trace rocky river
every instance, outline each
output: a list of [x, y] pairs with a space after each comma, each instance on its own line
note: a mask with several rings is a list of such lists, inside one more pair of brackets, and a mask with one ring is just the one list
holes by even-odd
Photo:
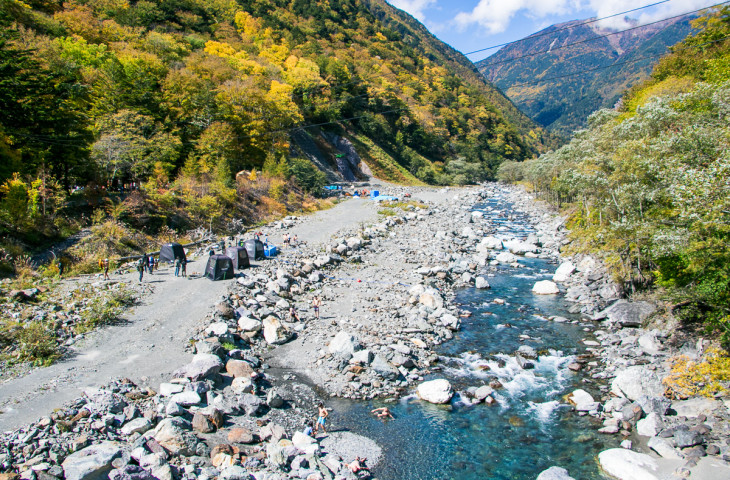
[[[262, 261], [236, 277], [189, 340], [190, 361], [159, 384], [144, 378], [120, 378], [101, 389], [88, 389], [84, 396], [28, 426], [3, 434], [0, 458], [4, 478], [128, 479], [218, 478], [301, 479], [352, 478], [372, 475], [380, 479], [465, 478], [565, 480], [576, 479], [730, 478], [726, 398], [667, 399], [662, 382], [676, 354], [698, 358], [710, 342], [683, 334], [675, 325], [654, 321], [667, 314], [651, 302], [627, 301], [599, 262], [588, 256], [563, 257], [560, 250], [569, 242], [561, 218], [519, 190], [491, 184], [477, 188], [440, 190], [390, 187], [388, 194], [412, 194], [413, 202], [382, 210], [381, 219], [344, 228], [322, 243], [287, 248], [275, 259]], [[288, 218], [262, 228], [269, 238], [307, 229], [307, 218]], [[302, 432], [322, 400], [329, 410], [327, 435], [307, 435]], [[387, 406], [395, 418], [376, 419], [370, 409]], [[371, 473], [350, 468], [357, 456], [365, 456]], [[323, 300], [319, 318], [311, 307], [314, 296]], [[293, 306], [300, 319], [288, 314]]]

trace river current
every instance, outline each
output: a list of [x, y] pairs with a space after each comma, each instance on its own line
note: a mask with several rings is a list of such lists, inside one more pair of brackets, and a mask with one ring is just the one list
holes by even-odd
[[[332, 426], [372, 438], [383, 448], [384, 458], [372, 471], [380, 480], [457, 479], [534, 480], [540, 472], [552, 466], [565, 467], [573, 478], [585, 480], [602, 479], [595, 457], [601, 450], [614, 446], [608, 437], [598, 434], [592, 419], [575, 415], [561, 397], [579, 387], [597, 395], [596, 387], [581, 374], [572, 372], [567, 366], [585, 350], [581, 341], [591, 327], [567, 312], [568, 305], [561, 296], [537, 296], [530, 291], [536, 281], [550, 279], [557, 266], [544, 259], [520, 257], [521, 269], [502, 265], [488, 280], [492, 288], [485, 290], [466, 288], [458, 291], [455, 301], [473, 314], [462, 320], [462, 326], [453, 339], [438, 347], [441, 370], [426, 378], [447, 378], [456, 391], [483, 385], [496, 376], [504, 387], [495, 391], [496, 405], [466, 405], [457, 394], [449, 406], [432, 405], [410, 396], [388, 405], [396, 418], [386, 421], [378, 420], [369, 413], [371, 409], [383, 405], [379, 401], [359, 402], [332, 399], [328, 405], [333, 407]], [[475, 206], [497, 229], [496, 236], [524, 238], [533, 231], [526, 217], [516, 214], [504, 199], [497, 198]], [[540, 354], [532, 369], [522, 370], [513, 355], [521, 345], [530, 345]], [[559, 315], [571, 321], [558, 323], [547, 319]]]

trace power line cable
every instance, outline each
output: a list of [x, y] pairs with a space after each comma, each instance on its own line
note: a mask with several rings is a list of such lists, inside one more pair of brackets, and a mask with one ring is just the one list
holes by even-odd
[[497, 48], [537, 38], [573, 28], [611, 18], [658, 5], [669, 2], [671, 0], [662, 0], [662, 1], [614, 14], [604, 17], [592, 19], [579, 23], [566, 26], [552, 31], [540, 33], [516, 40], [495, 45], [470, 52], [464, 53], [464, 55], [470, 55]]
[[577, 45], [586, 43], [618, 34], [623, 33], [670, 20], [683, 17], [700, 11], [730, 3], [728, 0], [711, 6], [698, 9], [678, 15], [666, 18], [634, 27], [598, 36], [593, 37], [547, 50], [524, 55], [486, 64], [479, 66], [482, 68], [513, 62], [518, 60], [548, 53]]

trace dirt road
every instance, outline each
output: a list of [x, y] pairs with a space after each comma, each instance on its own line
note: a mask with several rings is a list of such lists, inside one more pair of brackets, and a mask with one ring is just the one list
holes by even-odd
[[[11, 379], [0, 386], [0, 431], [17, 428], [50, 413], [65, 403], [78, 397], [85, 388], [104, 385], [112, 378], [127, 377], [141, 384], [155, 388], [175, 370], [190, 360], [191, 354], [184, 351], [188, 339], [227, 290], [229, 282], [212, 282], [204, 278], [186, 279], [174, 277], [172, 268], [144, 277], [153, 289], [121, 324], [103, 328], [92, 333], [76, 345], [73, 352], [66, 358], [49, 367], [35, 369], [23, 377]], [[299, 237], [313, 246], [325, 241], [340, 229], [375, 220], [378, 206], [370, 200], [351, 199], [327, 210], [305, 217], [295, 230]], [[201, 260], [188, 265], [188, 272], [204, 270]], [[130, 274], [114, 279], [129, 282], [136, 282], [136, 274]], [[78, 281], [100, 281], [95, 278]]]

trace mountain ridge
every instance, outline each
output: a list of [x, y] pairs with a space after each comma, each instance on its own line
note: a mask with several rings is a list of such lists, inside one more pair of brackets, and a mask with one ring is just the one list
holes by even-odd
[[693, 17], [689, 15], [649, 25], [632, 27], [625, 31], [616, 31], [602, 27], [592, 20], [576, 20], [552, 25], [520, 41], [504, 47], [493, 55], [476, 63], [480, 72], [533, 120], [556, 134], [565, 135], [586, 125], [588, 114], [600, 108], [612, 107], [619, 99], [623, 91], [646, 78], [660, 56], [666, 52], [668, 47], [683, 39], [692, 30], [689, 23]]

